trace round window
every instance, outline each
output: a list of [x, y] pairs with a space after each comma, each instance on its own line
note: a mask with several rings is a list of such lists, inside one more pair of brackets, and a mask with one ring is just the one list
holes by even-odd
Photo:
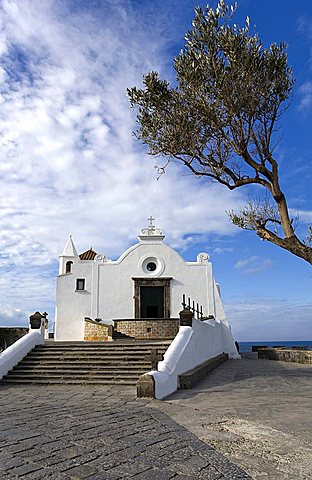
[[165, 267], [164, 262], [162, 258], [150, 255], [146, 255], [146, 256], [141, 258], [140, 260], [139, 267], [142, 273], [147, 275], [155, 277], [161, 275], [163, 272]]
[[155, 262], [148, 262], [146, 266], [146, 269], [151, 272], [156, 270], [157, 266]]

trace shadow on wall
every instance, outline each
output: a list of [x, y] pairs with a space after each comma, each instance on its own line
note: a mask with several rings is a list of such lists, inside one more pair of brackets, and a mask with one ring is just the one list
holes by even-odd
[[0, 352], [4, 350], [22, 337], [27, 334], [29, 330], [28, 327], [0, 327]]

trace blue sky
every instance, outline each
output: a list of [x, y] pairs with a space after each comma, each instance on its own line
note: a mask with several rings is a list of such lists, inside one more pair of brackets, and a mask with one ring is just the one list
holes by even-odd
[[[243, 188], [231, 193], [219, 185], [210, 185], [187, 174], [182, 168], [172, 165], [160, 180], [156, 181], [155, 159], [150, 159], [131, 133], [135, 126], [135, 116], [126, 98], [126, 88], [141, 84], [143, 74], [153, 69], [159, 71], [161, 76], [174, 82], [173, 59], [183, 47], [185, 31], [190, 28], [196, 3], [189, 0], [128, 0], [75, 1], [1, 0], [0, 5], [0, 156], [0, 243], [0, 324], [5, 325], [25, 323], [28, 315], [37, 309], [48, 311], [52, 320], [54, 315], [55, 281], [59, 255], [71, 233], [80, 252], [92, 246], [98, 251], [116, 259], [135, 240], [139, 230], [146, 225], [148, 216], [152, 214], [166, 235], [166, 241], [188, 260], [193, 260], [201, 250], [210, 253], [216, 278], [221, 285], [224, 303], [235, 337], [240, 340], [312, 340], [312, 266], [274, 246], [261, 241], [251, 232], [243, 232], [230, 224], [224, 210], [241, 208], [251, 192]], [[235, 22], [242, 24], [248, 15], [266, 46], [273, 42], [287, 41], [289, 48], [289, 63], [293, 68], [296, 81], [292, 103], [280, 124], [280, 141], [275, 151], [281, 167], [281, 182], [293, 214], [299, 213], [298, 234], [302, 239], [312, 218], [311, 182], [312, 58], [312, 5], [310, 0], [295, 2], [288, 0], [240, 0]]]

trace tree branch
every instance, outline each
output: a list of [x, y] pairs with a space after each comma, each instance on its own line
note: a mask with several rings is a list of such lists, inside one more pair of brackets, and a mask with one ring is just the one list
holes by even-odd
[[294, 235], [291, 237], [286, 238], [282, 238], [272, 232], [264, 227], [259, 226], [256, 230], [257, 235], [263, 240], [267, 240], [284, 249], [289, 251], [295, 255], [305, 260], [312, 265], [312, 249], [303, 243]]

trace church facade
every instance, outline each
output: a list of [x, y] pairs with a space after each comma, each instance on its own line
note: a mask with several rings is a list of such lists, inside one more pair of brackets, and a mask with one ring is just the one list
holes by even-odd
[[228, 325], [223, 309], [218, 286], [214, 280], [212, 266], [207, 253], [199, 253], [195, 262], [187, 262], [172, 248], [164, 243], [165, 235], [149, 221], [150, 225], [142, 230], [139, 236], [139, 242], [129, 248], [116, 260], [111, 260], [91, 249], [79, 255], [71, 237], [69, 239], [60, 258], [59, 265], [59, 274], [57, 278], [55, 340], [60, 341], [81, 341], [85, 339], [86, 319], [108, 325], [114, 321], [122, 325], [128, 325], [135, 320], [147, 320], [142, 325], [151, 332], [148, 322], [155, 324], [163, 322], [167, 319], [177, 319], [185, 303], [195, 307], [198, 317], [213, 318]]

